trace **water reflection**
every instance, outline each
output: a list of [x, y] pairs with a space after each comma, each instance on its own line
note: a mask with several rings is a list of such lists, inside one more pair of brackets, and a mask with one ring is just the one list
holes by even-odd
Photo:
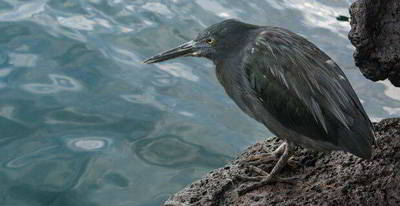
[[[141, 159], [147, 163], [153, 165], [172, 168], [187, 167], [193, 165], [197, 165], [203, 167], [208, 167], [212, 168], [218, 165], [222, 165], [231, 158], [231, 157], [211, 152], [202, 146], [185, 141], [181, 138], [177, 136], [171, 135], [154, 138], [141, 140], [135, 143], [132, 149], [137, 155]], [[209, 159], [208, 157], [213, 157]]]
[[68, 107], [61, 110], [58, 110], [52, 111], [45, 116], [45, 123], [50, 124], [54, 124], [87, 125], [100, 125], [110, 123], [113, 121], [104, 116], [97, 114], [92, 114], [83, 112], [78, 110], [78, 109], [72, 107]]
[[38, 59], [38, 56], [33, 54], [14, 53], [13, 53], [10, 53], [9, 56], [9, 63], [15, 66], [16, 67], [33, 67], [35, 66]]
[[12, 71], [12, 69], [10, 68], [3, 68], [5, 69], [0, 69], [0, 78], [3, 77], [5, 77], [9, 75]]
[[302, 12], [303, 16], [303, 23], [307, 25], [308, 27], [323, 28], [327, 29], [343, 38], [348, 38], [346, 33], [349, 29], [349, 22], [341, 22], [337, 21], [336, 17], [340, 15], [347, 14], [349, 10], [345, 7], [341, 6], [342, 7], [329, 6], [320, 2], [316, 1], [300, 0], [284, 0], [280, 2], [283, 8], [290, 8], [298, 10]]
[[50, 74], [49, 77], [52, 81], [53, 85], [54, 85], [62, 90], [71, 91], [78, 91], [82, 89], [82, 86], [75, 80], [74, 79], [67, 76], [54, 74]]
[[[45, 190], [46, 186], [49, 187], [48, 185], [34, 185], [22, 182], [23, 181], [16, 181], [18, 182], [13, 182], [12, 186], [8, 190], [7, 195], [16, 200], [9, 205], [19, 205], [23, 206], [27, 205], [31, 206], [35, 205], [63, 205], [70, 206], [74, 205], [87, 206], [98, 206], [102, 204], [95, 203], [91, 200], [87, 198], [88, 194], [84, 192], [70, 189], [68, 187], [64, 188], [53, 188], [50, 190]], [[27, 202], [30, 204], [25, 204]]]
[[17, 1], [8, 1], [7, 3], [11, 4], [14, 9], [8, 10], [10, 11], [0, 13], [0, 21], [16, 21], [23, 20], [28, 18], [32, 18], [32, 16], [41, 12], [43, 12], [47, 1], [45, 0], [37, 0], [39, 1], [21, 3]]
[[253, 24], [282, 26], [299, 33], [312, 41], [329, 54], [345, 71], [370, 116], [374, 119], [400, 116], [400, 91], [387, 82], [373, 83], [365, 79], [354, 65], [352, 57], [353, 50], [346, 36], [350, 28], [347, 23], [335, 21], [338, 15], [346, 15], [350, 0], [337, 1], [321, 0], [279, 0], [234, 1], [222, 0], [153, 1], [112, 0], [46, 0], [28, 1], [2, 0], [0, 4], [0, 100], [0, 189], [7, 197], [0, 199], [0, 205], [58, 205], [62, 206], [75, 205], [89, 206], [130, 205], [150, 206], [159, 205], [171, 194], [201, 177], [212, 168], [219, 167], [250, 144], [271, 135], [264, 127], [242, 113], [226, 95], [216, 79], [212, 64], [204, 59], [188, 58], [149, 66], [140, 64], [146, 57], [191, 39], [202, 29], [226, 18], [236, 18]]
[[223, 5], [216, 1], [198, 0], [196, 0], [196, 3], [202, 7], [202, 8], [211, 12], [212, 13], [216, 14], [220, 17], [227, 18], [238, 18], [240, 11], [239, 8], [235, 10], [233, 9], [227, 9], [230, 7], [228, 6]]
[[195, 116], [193, 115], [195, 114], [187, 111], [178, 111], [178, 113], [184, 116], [191, 117]]
[[165, 111], [167, 107], [165, 105], [160, 103], [156, 98], [154, 94], [154, 93], [151, 92], [151, 89], [149, 89], [143, 94], [127, 94], [121, 95], [121, 98], [125, 100], [126, 101], [133, 103], [148, 105], [150, 105], [159, 109], [163, 111]]
[[112, 141], [108, 138], [102, 137], [82, 137], [80, 138], [68, 140], [68, 147], [75, 150], [80, 151], [97, 151], [105, 149], [111, 142]]
[[3, 63], [7, 62], [7, 58], [8, 59], [6, 54], [5, 53], [0, 51], [0, 65], [5, 64]]
[[400, 107], [396, 107], [396, 108], [391, 107], [383, 106], [383, 110], [384, 110], [390, 115], [398, 115], [396, 116], [400, 115]]
[[171, 18], [173, 17], [173, 13], [169, 10], [167, 6], [163, 4], [155, 2], [150, 2], [152, 3], [146, 3], [141, 7], [152, 12], [158, 13], [164, 16]]
[[116, 173], [109, 173], [104, 176], [104, 182], [107, 183], [114, 185], [118, 187], [124, 188], [129, 186], [129, 180], [127, 178], [120, 174]]
[[391, 98], [400, 102], [400, 93], [399, 88], [394, 87], [388, 80], [383, 81], [377, 82], [383, 84], [385, 86], [384, 93], [387, 97]]
[[98, 131], [94, 132], [76, 131], [72, 131], [68, 134], [64, 135], [58, 138], [63, 141], [59, 142], [68, 149], [68, 150], [76, 152], [91, 152], [110, 151], [111, 147], [114, 143], [113, 139], [115, 139], [119, 137], [114, 134], [107, 132], [102, 132], [110, 135], [108, 136], [101, 136], [96, 134], [100, 134], [102, 133]]
[[383, 81], [377, 82], [385, 86], [384, 87], [384, 91], [385, 99], [389, 99], [380, 103], [382, 108], [384, 112], [391, 116], [399, 116], [400, 114], [400, 93], [399, 88], [394, 87], [388, 80]]
[[31, 84], [27, 84], [23, 85], [23, 89], [24, 89], [29, 92], [37, 94], [49, 94], [56, 93], [60, 91], [60, 88], [59, 88], [54, 85], [42, 84], [33, 83]]
[[105, 53], [110, 56], [117, 61], [121, 62], [125, 64], [132, 64], [136, 65], [138, 61], [139, 62], [140, 62], [140, 58], [138, 57], [132, 52], [131, 51], [120, 48], [113, 47], [109, 49], [111, 50]]
[[33, 151], [29, 153], [26, 153], [17, 157], [18, 158], [13, 159], [6, 164], [6, 167], [11, 168], [19, 168], [25, 166], [29, 164], [34, 164], [36, 160], [37, 161], [42, 161], [53, 157], [55, 156], [47, 156], [48, 154], [55, 153], [59, 147], [57, 146], [51, 146], [47, 147], [44, 147], [40, 149]]
[[157, 87], [170, 87], [177, 83], [178, 81], [178, 79], [176, 78], [172, 78], [170, 74], [162, 71], [156, 71], [155, 74], [152, 75], [153, 77], [154, 78], [150, 80], [153, 85]]
[[34, 83], [30, 84], [27, 84], [23, 85], [23, 87], [26, 91], [37, 94], [49, 94], [56, 93], [60, 91], [60, 88], [57, 87], [53, 85], [43, 84], [39, 84]]
[[14, 118], [13, 119], [13, 115], [15, 108], [16, 107], [9, 105], [3, 105], [5, 106], [0, 106], [0, 116], [4, 117], [8, 119], [13, 120]]
[[88, 19], [81, 15], [80, 16], [64, 17], [58, 17], [57, 20], [59, 23], [61, 25], [75, 29], [88, 31], [93, 30], [93, 25], [97, 24], [95, 23], [97, 22]]
[[50, 80], [51, 78], [52, 84], [32, 83], [23, 85], [22, 87], [27, 91], [32, 93], [39, 94], [50, 94], [57, 93], [61, 91], [78, 91], [82, 89], [82, 86], [75, 80], [69, 77], [62, 75], [50, 74], [49, 76]]
[[160, 68], [160, 69], [176, 77], [178, 77], [191, 81], [198, 81], [199, 79], [199, 77], [198, 77], [192, 73], [190, 68], [185, 67], [184, 65], [177, 63], [163, 63], [156, 66]]

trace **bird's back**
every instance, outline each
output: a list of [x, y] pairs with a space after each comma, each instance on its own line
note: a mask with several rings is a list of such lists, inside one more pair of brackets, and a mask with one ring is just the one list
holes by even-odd
[[314, 45], [302, 37], [284, 29], [273, 27], [262, 27], [256, 30], [249, 31], [248, 37], [250, 41], [235, 53], [240, 53], [240, 58], [232, 59], [217, 65], [217, 75], [229, 95], [245, 112], [257, 120], [263, 123], [274, 133], [302, 146], [315, 149], [330, 150], [343, 150], [368, 159], [371, 155], [371, 144], [375, 141], [371, 123], [348, 80], [336, 63]]

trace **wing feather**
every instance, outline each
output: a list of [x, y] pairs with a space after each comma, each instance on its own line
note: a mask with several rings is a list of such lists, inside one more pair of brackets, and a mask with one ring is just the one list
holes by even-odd
[[324, 53], [311, 43], [300, 36], [283, 29], [275, 27], [269, 27], [259, 33], [255, 39], [249, 46], [252, 51], [248, 56], [244, 64], [245, 71], [255, 93], [262, 102], [265, 108], [280, 122], [286, 127], [315, 140], [321, 140], [361, 156], [370, 156], [370, 144], [375, 140], [372, 131], [372, 125], [353, 89], [341, 69]]

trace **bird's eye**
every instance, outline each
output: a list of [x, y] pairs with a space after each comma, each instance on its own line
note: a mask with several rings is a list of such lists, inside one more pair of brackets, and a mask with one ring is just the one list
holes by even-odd
[[206, 39], [206, 43], [207, 43], [211, 45], [213, 45], [215, 42], [215, 40], [211, 38], [207, 38], [209, 39]]

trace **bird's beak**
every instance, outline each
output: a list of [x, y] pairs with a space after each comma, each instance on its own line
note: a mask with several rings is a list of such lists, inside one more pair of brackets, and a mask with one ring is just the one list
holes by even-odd
[[177, 47], [161, 53], [154, 56], [144, 61], [143, 63], [148, 64], [150, 64], [160, 62], [179, 57], [186, 56], [196, 56], [196, 42], [192, 40]]

